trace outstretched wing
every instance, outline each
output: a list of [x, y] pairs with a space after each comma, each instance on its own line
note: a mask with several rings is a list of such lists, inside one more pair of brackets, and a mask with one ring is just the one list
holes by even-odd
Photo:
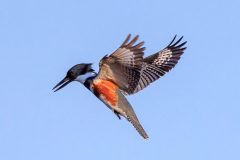
[[107, 56], [103, 57], [99, 64], [99, 68], [100, 68], [99, 72], [96, 78], [97, 79], [109, 80], [115, 83], [122, 91], [126, 93], [130, 93], [134, 91], [135, 87], [134, 89], [132, 86], [136, 86], [140, 78], [140, 74], [141, 66], [143, 61], [144, 47], [141, 46], [145, 43], [143, 41], [139, 43], [135, 44], [138, 39], [139, 36], [135, 36], [132, 40], [130, 40], [131, 36], [130, 33], [125, 40], [119, 48], [109, 56]]
[[171, 70], [178, 62], [178, 61], [186, 48], [186, 47], [183, 46], [188, 42], [181, 42], [183, 38], [184, 37], [182, 37], [175, 42], [176, 36], [175, 36], [171, 42], [167, 47], [160, 51], [154, 54], [143, 59], [143, 63], [142, 66], [140, 79], [138, 84], [135, 89], [131, 94], [135, 93], [141, 90], [146, 87], [151, 83], [155, 81], [161, 77], [167, 72]]

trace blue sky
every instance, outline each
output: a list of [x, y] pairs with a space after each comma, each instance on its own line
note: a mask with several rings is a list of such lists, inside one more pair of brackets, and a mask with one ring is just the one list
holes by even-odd
[[[43, 160], [111, 159], [122, 160], [126, 159], [139, 160], [152, 159], [177, 160], [210, 160], [214, 159], [223, 160], [227, 159], [239, 160], [240, 136], [240, 84], [239, 44], [240, 32], [239, 12], [240, 2], [236, 0], [222, 1], [224, 0], [200, 1], [181, 0], [183, 1], [133, 0], [112, 1], [108, 0], [95, 1], [59, 0], [21, 0], [0, 1], [0, 63], [1, 78], [0, 91], [1, 98], [0, 105], [0, 160]], [[98, 62], [104, 55], [109, 54], [119, 46], [128, 33], [139, 34], [141, 40], [145, 41], [146, 50], [145, 55], [149, 55], [165, 47], [171, 40], [176, 33], [188, 41], [187, 49], [180, 62], [172, 71], [138, 94], [128, 97], [140, 120], [150, 137], [147, 141], [142, 139], [131, 125], [125, 120], [120, 121], [98, 100], [82, 86], [75, 82], [55, 94], [51, 90], [54, 85], [65, 76], [66, 71], [75, 64], [85, 62], [94, 62], [94, 68], [98, 71]]]

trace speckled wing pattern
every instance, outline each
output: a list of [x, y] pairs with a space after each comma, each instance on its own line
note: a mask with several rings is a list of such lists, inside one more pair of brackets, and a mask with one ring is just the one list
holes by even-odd
[[143, 59], [143, 61], [140, 73], [140, 78], [139, 82], [132, 93], [128, 93], [131, 94], [135, 93], [143, 89], [149, 85], [151, 83], [155, 81], [161, 77], [167, 72], [171, 70], [178, 62], [178, 61], [186, 48], [186, 47], [183, 46], [188, 42], [181, 42], [183, 38], [184, 37], [179, 38], [176, 42], [176, 36], [175, 36], [168, 46], [162, 50], [154, 54]]
[[139, 43], [135, 44], [138, 39], [139, 36], [135, 36], [132, 40], [130, 40], [131, 36], [130, 33], [125, 40], [119, 48], [114, 52], [111, 55], [103, 57], [99, 64], [100, 69], [96, 79], [100, 79], [107, 80], [114, 82], [120, 89], [123, 93], [131, 93], [134, 91], [135, 87], [138, 83], [140, 78], [140, 72], [143, 61], [144, 47], [142, 47], [144, 43], [143, 41]]

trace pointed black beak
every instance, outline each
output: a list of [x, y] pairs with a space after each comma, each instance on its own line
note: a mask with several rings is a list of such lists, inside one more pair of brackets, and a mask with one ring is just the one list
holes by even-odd
[[73, 81], [71, 80], [67, 77], [66, 77], [58, 83], [52, 90], [54, 90], [54, 92], [55, 92], [61, 89], [71, 82]]

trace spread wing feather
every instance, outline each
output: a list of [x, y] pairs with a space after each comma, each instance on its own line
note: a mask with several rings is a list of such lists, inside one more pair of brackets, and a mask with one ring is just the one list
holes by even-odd
[[181, 43], [183, 37], [182, 37], [175, 42], [176, 38], [176, 36], [175, 36], [168, 46], [162, 50], [154, 54], [143, 59], [142, 68], [140, 72], [141, 76], [139, 82], [135, 88], [135, 89], [131, 94], [135, 93], [143, 89], [149, 85], [151, 83], [155, 81], [161, 77], [167, 72], [171, 70], [178, 62], [178, 61], [186, 48], [186, 47], [183, 46], [187, 43], [186, 41]]
[[135, 46], [135, 44], [137, 41], [139, 36], [135, 36], [132, 40], [130, 40], [131, 36], [130, 33], [118, 49], [110, 55], [108, 56], [103, 57], [99, 64], [99, 68], [100, 68], [98, 75], [95, 79], [102, 79], [109, 80], [113, 82], [118, 85], [118, 86], [123, 92], [127, 93], [131, 93], [136, 89], [131, 86], [136, 86], [140, 78], [140, 74], [141, 66], [143, 61], [144, 47], [142, 47], [144, 43], [144, 42], [137, 43]]

